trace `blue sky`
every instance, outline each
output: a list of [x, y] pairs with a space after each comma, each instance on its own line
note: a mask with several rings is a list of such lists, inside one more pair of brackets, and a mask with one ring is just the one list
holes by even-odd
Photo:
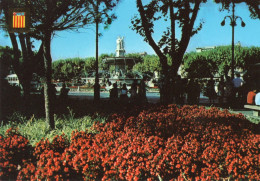
[[[146, 52], [149, 54], [154, 54], [153, 49], [145, 42], [144, 42], [142, 37], [130, 28], [131, 24], [131, 19], [137, 12], [135, 0], [122, 0], [122, 1], [115, 10], [115, 12], [118, 17], [109, 28], [110, 29], [104, 30], [100, 29], [100, 31], [103, 35], [99, 40], [99, 54], [106, 53], [115, 53], [116, 43], [117, 36], [125, 36], [125, 45], [126, 53], [131, 53]], [[194, 51], [198, 47], [212, 46], [227, 45], [231, 45], [231, 31], [230, 20], [226, 18], [226, 25], [222, 27], [220, 24], [226, 15], [231, 15], [231, 12], [224, 11], [220, 12], [219, 10], [220, 6], [215, 4], [211, 1], [202, 5], [195, 24], [196, 26], [202, 20], [205, 22], [201, 31], [192, 37], [186, 52]], [[51, 48], [53, 61], [61, 59], [76, 57], [88, 57], [95, 56], [95, 26], [91, 26], [86, 29], [80, 31], [80, 33], [70, 31], [56, 32], [56, 36], [53, 38]], [[248, 8], [244, 3], [236, 5], [235, 12], [237, 16], [241, 16], [246, 25], [243, 29], [242, 29], [240, 20], [236, 20], [238, 25], [235, 28], [235, 43], [240, 41], [242, 46], [260, 46], [260, 19], [254, 20], [250, 18], [250, 14]], [[4, 33], [0, 30], [0, 46], [12, 46], [9, 37], [3, 37]], [[158, 22], [155, 26], [154, 38], [158, 41], [161, 35], [163, 26]], [[178, 29], [176, 32], [178, 38], [180, 37], [181, 33]], [[36, 47], [38, 47], [40, 43], [35, 43]]]

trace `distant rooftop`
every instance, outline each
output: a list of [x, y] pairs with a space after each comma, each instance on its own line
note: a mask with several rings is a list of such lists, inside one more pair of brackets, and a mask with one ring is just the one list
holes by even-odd
[[[218, 46], [208, 46], [206, 47], [200, 47], [196, 48], [196, 52], [199, 53], [205, 51], [211, 50], [216, 48]], [[234, 45], [239, 46], [241, 47], [241, 42], [239, 41]]]
[[197, 53], [210, 50], [213, 49], [217, 48], [215, 47], [217, 46], [210, 46], [206, 47], [200, 47], [196, 48], [196, 51]]

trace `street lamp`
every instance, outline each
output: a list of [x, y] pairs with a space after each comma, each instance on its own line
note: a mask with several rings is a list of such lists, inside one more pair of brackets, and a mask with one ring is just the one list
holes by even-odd
[[241, 26], [244, 27], [245, 27], [246, 24], [245, 24], [240, 16], [235, 16], [235, 4], [233, 0], [232, 3], [232, 16], [225, 16], [223, 21], [221, 22], [221, 26], [224, 26], [225, 24], [225, 20], [226, 18], [230, 18], [230, 22], [231, 20], [230, 24], [232, 27], [232, 53], [231, 68], [231, 78], [234, 79], [234, 28], [236, 25], [236, 20], [239, 19], [241, 20]]
[[96, 4], [95, 11], [95, 16], [96, 32], [96, 53], [95, 70], [96, 74], [95, 76], [94, 93], [94, 101], [99, 101], [100, 99], [100, 86], [99, 82], [98, 65], [98, 50], [99, 44], [98, 46], [99, 40], [98, 41], [99, 32], [99, 26], [100, 20], [101, 16], [100, 18], [99, 7], [100, 3], [99, 0], [95, 2], [98, 4]]

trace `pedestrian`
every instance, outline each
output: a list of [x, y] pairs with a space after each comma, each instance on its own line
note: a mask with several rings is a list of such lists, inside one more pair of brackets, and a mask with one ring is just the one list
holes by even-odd
[[120, 91], [120, 100], [125, 103], [126, 102], [128, 101], [128, 96], [127, 95], [128, 91], [125, 83], [124, 83]]
[[201, 91], [200, 86], [198, 82], [198, 79], [195, 79], [194, 84], [194, 104], [199, 104], [200, 97], [200, 93]]
[[56, 92], [57, 94], [56, 85], [55, 84], [51, 84], [50, 89], [50, 93], [49, 91], [50, 95], [49, 93], [51, 101], [54, 103], [56, 100]]
[[145, 79], [142, 79], [139, 86], [138, 87], [138, 98], [141, 103], [147, 102], [146, 91], [146, 86], [144, 80]]
[[236, 79], [235, 77], [232, 81], [234, 90], [233, 88], [233, 94], [234, 98], [242, 96], [241, 95], [241, 90], [240, 90], [242, 86], [243, 82], [244, 81], [240, 78], [240, 74], [238, 72], [236, 75]]
[[160, 95], [160, 102], [162, 102], [164, 93], [163, 91], [164, 85], [163, 81], [164, 82], [162, 78], [163, 77], [159, 78], [158, 82], [158, 86]]
[[252, 80], [252, 78], [248, 75], [244, 75], [243, 78], [243, 84], [240, 89], [241, 98], [240, 105], [243, 105], [247, 103], [247, 97], [248, 93], [254, 89], [255, 89], [256, 85], [253, 84], [254, 80]]
[[135, 102], [137, 97], [137, 80], [135, 79], [131, 86], [130, 91], [131, 96], [130, 94], [130, 96], [131, 102]]
[[221, 104], [223, 104], [224, 100], [225, 90], [224, 92], [225, 87], [224, 78], [225, 77], [221, 76], [218, 86], [218, 90], [219, 102]]
[[110, 91], [110, 100], [115, 101], [118, 99], [118, 90], [116, 82], [115, 84], [114, 82], [113, 87]]
[[68, 103], [68, 91], [69, 93], [70, 89], [66, 88], [65, 82], [64, 84], [63, 82], [62, 87], [60, 91], [59, 100], [59, 105], [56, 106], [59, 107], [59, 110], [64, 113], [66, 110]]
[[68, 91], [69, 93], [70, 89], [66, 88], [65, 82], [64, 84], [63, 82], [62, 87], [60, 91], [59, 99], [62, 101], [67, 101], [68, 97]]
[[196, 102], [197, 96], [197, 86], [193, 78], [192, 77], [189, 81], [188, 85], [187, 86], [187, 97], [188, 95], [187, 100], [188, 104], [192, 104], [190, 105], [196, 104], [197, 100]]
[[225, 95], [227, 102], [227, 103], [230, 107], [233, 103], [233, 84], [231, 79], [228, 75], [226, 78], [225, 89], [226, 87], [225, 91]]
[[216, 98], [215, 83], [215, 80], [214, 82], [213, 77], [211, 77], [210, 80], [208, 80], [206, 87], [206, 95], [209, 99], [210, 104], [211, 103], [214, 103], [214, 99]]

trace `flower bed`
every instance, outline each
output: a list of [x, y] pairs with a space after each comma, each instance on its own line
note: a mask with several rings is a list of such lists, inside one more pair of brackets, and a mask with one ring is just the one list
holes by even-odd
[[184, 180], [208, 180], [231, 179], [249, 179], [260, 180], [260, 136], [252, 131], [257, 125], [250, 123], [241, 115], [230, 114], [228, 111], [221, 111], [215, 108], [207, 109], [203, 107], [191, 106], [186, 106], [179, 108], [174, 105], [146, 109], [140, 113], [128, 112], [128, 116], [116, 115], [112, 115], [107, 122], [103, 124], [97, 123], [92, 126], [97, 130], [98, 134], [91, 134], [87, 132], [82, 132], [75, 131], [72, 133], [71, 140], [67, 140], [64, 135], [56, 136], [51, 143], [48, 139], [42, 139], [34, 148], [29, 146], [28, 140], [20, 135], [16, 130], [12, 129], [8, 130], [6, 135], [0, 137], [0, 150], [2, 154], [0, 156], [0, 174], [2, 179], [12, 178], [12, 174], [19, 180], [65, 180], [69, 179], [78, 180], [171, 180], [177, 179]]

